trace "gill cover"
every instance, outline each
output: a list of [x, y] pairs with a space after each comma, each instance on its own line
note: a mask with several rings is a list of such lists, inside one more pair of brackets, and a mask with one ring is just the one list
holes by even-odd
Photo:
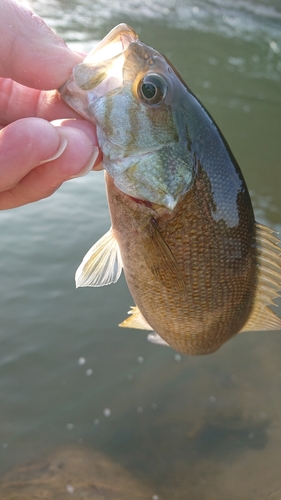
[[121, 24], [112, 30], [88, 55], [83, 62], [74, 68], [72, 76], [60, 90], [63, 99], [78, 112], [96, 124], [99, 144], [103, 152], [103, 165], [119, 189], [129, 196], [164, 206], [170, 211], [174, 209], [180, 198], [190, 187], [194, 174], [193, 164], [194, 160], [192, 153], [188, 150], [186, 134], [182, 134], [177, 112], [181, 92], [187, 91], [166, 59], [159, 53], [139, 40], [135, 32], [125, 24]]

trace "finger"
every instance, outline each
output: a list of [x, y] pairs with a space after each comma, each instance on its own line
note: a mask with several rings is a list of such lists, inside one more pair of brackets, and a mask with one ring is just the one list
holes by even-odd
[[[94, 145], [88, 134], [82, 130], [65, 126], [55, 127], [43, 120], [31, 118], [27, 120], [37, 122], [37, 127], [41, 127], [41, 142], [33, 142], [33, 134], [25, 134], [25, 139], [29, 139], [29, 143], [22, 142], [11, 145], [13, 151], [6, 152], [7, 161], [0, 155], [2, 165], [0, 185], [5, 184], [8, 188], [0, 193], [0, 209], [12, 208], [44, 198], [50, 195], [66, 180], [87, 173], [93, 166], [98, 156], [99, 151]], [[58, 158], [49, 162], [47, 156], [51, 153], [53, 157], [66, 139], [67, 145]], [[22, 134], [26, 129], [26, 120], [22, 120]], [[6, 128], [15, 126], [14, 122]], [[42, 142], [42, 133], [44, 129], [44, 139]], [[20, 140], [21, 136], [18, 129], [18, 137]], [[40, 122], [45, 122], [45, 128]], [[34, 124], [30, 128], [35, 130]], [[46, 163], [38, 165], [42, 161]], [[49, 130], [53, 129], [54, 133]]]
[[[56, 127], [65, 127], [78, 128], [86, 133], [94, 145], [98, 144], [97, 134], [96, 131], [96, 127], [91, 124], [85, 120], [81, 119], [64, 119], [60, 120], [56, 120], [52, 121], [52, 125]], [[99, 153], [96, 159], [95, 164], [92, 169], [96, 171], [103, 170], [102, 161], [102, 152], [99, 148]]]
[[61, 141], [61, 137], [56, 129], [45, 120], [34, 118], [20, 120], [9, 125], [0, 131], [0, 192], [9, 189], [15, 185], [33, 168], [41, 162], [55, 155], [60, 148]]
[[70, 118], [77, 117], [81, 118], [81, 116], [69, 107], [61, 98], [57, 91], [42, 91], [24, 86], [10, 79], [0, 78], [0, 126], [5, 126], [12, 122], [23, 118], [32, 117], [39, 117], [51, 121], [61, 117]]
[[40, 89], [54, 89], [60, 87], [67, 79], [70, 75], [73, 67], [84, 59], [81, 55], [72, 52], [60, 38], [47, 26], [43, 20], [21, 5], [12, 0], [1, 0], [0, 5], [0, 24], [1, 40], [0, 63], [0, 76], [13, 79], [27, 86], [34, 87]]

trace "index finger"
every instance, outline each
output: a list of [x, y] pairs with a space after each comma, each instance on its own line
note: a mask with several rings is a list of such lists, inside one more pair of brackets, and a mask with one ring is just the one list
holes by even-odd
[[12, 79], [26, 86], [46, 90], [58, 88], [67, 80], [71, 73], [73, 67], [84, 59], [80, 55], [72, 52], [66, 45], [45, 23], [42, 19], [24, 7], [18, 4], [13, 0], [1, 0], [0, 5], [0, 26], [1, 40], [0, 63], [0, 76]]
[[26, 87], [10, 79], [0, 78], [0, 128], [22, 118], [32, 117], [39, 117], [50, 121], [61, 118], [81, 118], [81, 116], [69, 107], [61, 98], [59, 94], [56, 90], [46, 91], [39, 90], [32, 88]]

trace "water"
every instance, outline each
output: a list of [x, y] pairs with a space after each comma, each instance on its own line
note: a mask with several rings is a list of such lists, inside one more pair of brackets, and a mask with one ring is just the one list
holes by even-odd
[[[74, 289], [74, 273], [86, 251], [110, 227], [102, 173], [91, 173], [88, 177], [67, 182], [51, 199], [0, 214], [1, 237], [0, 284], [0, 474], [4, 476], [27, 462], [39, 465], [48, 454], [56, 454], [57, 450], [72, 449], [81, 457], [85, 479], [91, 454], [98, 453], [107, 460], [107, 482], [114, 484], [117, 468], [122, 467], [125, 480], [118, 498], [126, 499], [126, 489], [135, 483], [135, 493], [127, 498], [152, 498], [180, 500], [262, 500], [281, 488], [280, 460], [281, 438], [281, 332], [251, 333], [239, 335], [214, 354], [204, 357], [179, 357], [173, 350], [148, 344], [145, 332], [117, 329], [132, 302], [123, 277], [116, 285], [99, 289]], [[224, 133], [242, 169], [251, 193], [257, 220], [281, 231], [280, 166], [281, 93], [281, 8], [279, 0], [257, 1], [204, 0], [192, 1], [120, 1], [32, 0], [27, 3], [52, 26], [74, 49], [88, 50], [117, 23], [126, 22], [134, 27], [142, 39], [168, 56], [191, 88], [211, 113]], [[77, 477], [73, 476], [71, 482], [63, 486], [67, 498], [78, 491]], [[0, 498], [8, 498], [6, 478], [0, 487]], [[8, 491], [13, 492], [13, 480]]]

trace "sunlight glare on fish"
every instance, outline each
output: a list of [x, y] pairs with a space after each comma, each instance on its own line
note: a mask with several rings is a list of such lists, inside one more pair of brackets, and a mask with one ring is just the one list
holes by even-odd
[[126, 26], [125, 34], [122, 28], [125, 25], [120, 25], [120, 32], [115, 35], [113, 39], [110, 38], [114, 35], [110, 32], [105, 39], [100, 42], [89, 52], [84, 61], [84, 62], [95, 63], [99, 63], [113, 58], [119, 54], [123, 53], [127, 48], [133, 39], [136, 40], [137, 36], [134, 31]]
[[[123, 68], [125, 60], [124, 54], [120, 54], [120, 56], [115, 59], [111, 60], [108, 64], [107, 72], [106, 73], [106, 77], [102, 80], [100, 84], [95, 87], [95, 98], [102, 97], [111, 94], [115, 91], [119, 92], [118, 91], [122, 89], [123, 85]], [[92, 97], [89, 95], [88, 97], [90, 103], [92, 98]]]
[[125, 56], [123, 52], [119, 57], [112, 61], [110, 66], [107, 71], [107, 77], [105, 81], [110, 82], [108, 86], [107, 91], [108, 92], [113, 88], [119, 87], [123, 85], [123, 69], [125, 61]]
[[104, 61], [109, 60], [121, 53], [123, 52], [123, 45], [121, 40], [119, 40], [115, 42], [110, 44], [109, 45], [99, 49], [99, 44], [91, 51], [89, 53], [86, 57], [84, 61], [84, 62], [99, 63]]

